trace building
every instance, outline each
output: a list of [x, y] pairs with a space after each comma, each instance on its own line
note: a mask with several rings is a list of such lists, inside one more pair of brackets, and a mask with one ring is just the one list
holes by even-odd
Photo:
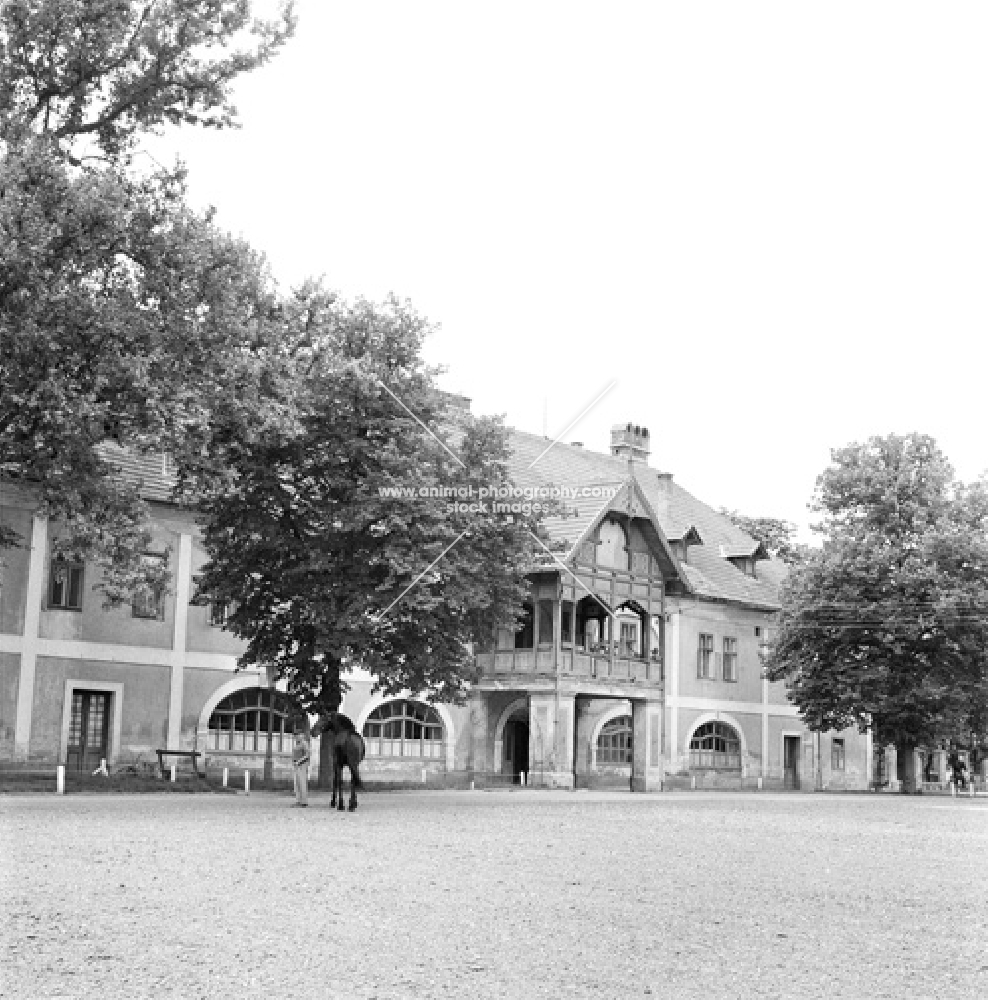
[[[465, 705], [430, 705], [413, 695], [389, 699], [373, 692], [372, 678], [356, 671], [342, 708], [367, 738], [366, 780], [408, 783], [522, 782], [557, 787], [616, 785], [646, 791], [664, 788], [867, 788], [873, 765], [869, 739], [854, 732], [809, 733], [780, 685], [761, 678], [760, 651], [771, 632], [783, 570], [758, 543], [649, 464], [649, 431], [628, 423], [612, 428], [609, 454], [512, 431], [512, 479], [523, 494], [502, 502], [528, 502], [540, 490], [554, 492], [560, 508], [546, 521], [547, 551], [529, 576], [531, 596], [520, 631], [502, 630], [475, 654], [479, 677]], [[210, 767], [262, 772], [268, 755], [276, 774], [288, 774], [293, 727], [305, 724], [296, 706], [260, 673], [235, 671], [239, 643], [223, 628], [224, 608], [190, 605], [194, 576], [205, 559], [192, 514], [171, 504], [168, 462], [116, 455], [124, 475], [139, 480], [155, 514], [154, 558], [168, 553], [174, 583], [168, 596], [138, 595], [129, 607], [103, 610], [92, 568], [53, 560], [50, 547], [56, 528], [35, 515], [30, 493], [4, 487], [0, 517], [30, 542], [30, 547], [5, 551], [0, 606], [0, 760], [88, 769], [154, 755], [158, 749], [200, 751]]]

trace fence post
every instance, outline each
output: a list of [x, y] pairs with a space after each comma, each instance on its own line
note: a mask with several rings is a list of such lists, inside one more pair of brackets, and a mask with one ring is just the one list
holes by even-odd
[[423, 767], [422, 772], [422, 783], [427, 783], [427, 769]]
[[222, 774], [222, 787], [228, 787], [229, 772], [229, 768], [224, 766]]
[[250, 793], [250, 771], [245, 769], [244, 776], [244, 782], [245, 792], [248, 796]]
[[65, 766], [60, 764], [57, 766], [56, 781], [56, 794], [60, 795], [64, 795], [65, 791]]
[[526, 784], [527, 776], [526, 772], [520, 772], [520, 784], [523, 788]]
[[172, 764], [170, 768], [170, 779], [172, 783], [176, 783], [176, 765]]

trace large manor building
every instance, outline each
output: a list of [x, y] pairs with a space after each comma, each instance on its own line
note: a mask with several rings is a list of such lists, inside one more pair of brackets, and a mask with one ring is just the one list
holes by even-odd
[[[391, 699], [374, 692], [371, 676], [355, 671], [342, 708], [367, 739], [367, 758], [361, 775], [370, 781], [458, 784], [520, 783], [569, 788], [608, 784], [643, 791], [676, 788], [865, 789], [874, 775], [871, 739], [855, 731], [814, 733], [802, 723], [783, 686], [763, 679], [759, 652], [771, 636], [784, 569], [761, 545], [649, 463], [649, 431], [630, 423], [612, 429], [608, 454], [512, 430], [511, 478], [520, 487], [567, 486], [559, 512], [545, 523], [552, 552], [529, 574], [530, 598], [520, 630], [503, 630], [475, 652], [478, 678], [465, 705], [430, 704], [413, 692]], [[48, 764], [83, 770], [153, 757], [158, 749], [195, 749], [204, 755], [207, 769], [262, 772], [267, 754], [280, 774], [290, 769], [292, 727], [305, 723], [287, 696], [256, 671], [236, 671], [240, 643], [224, 627], [224, 609], [191, 604], [195, 575], [206, 559], [192, 513], [171, 503], [168, 462], [118, 455], [122, 474], [140, 480], [153, 509], [156, 552], [168, 551], [173, 583], [166, 597], [136, 597], [131, 605], [104, 610], [93, 567], [53, 559], [51, 541], [58, 528], [35, 514], [32, 494], [3, 485], [0, 518], [28, 543], [4, 552], [0, 598], [0, 761]]]

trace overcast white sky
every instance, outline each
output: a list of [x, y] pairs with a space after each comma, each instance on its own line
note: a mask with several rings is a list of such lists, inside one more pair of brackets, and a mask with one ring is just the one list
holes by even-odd
[[988, 3], [881, 3], [449, 3], [301, 0], [299, 34], [278, 59], [237, 86], [243, 130], [217, 133], [175, 132], [151, 147], [159, 158], [179, 151], [190, 167], [192, 200], [217, 207], [219, 223], [265, 252], [285, 287], [318, 273], [348, 297], [398, 294], [440, 326], [426, 354], [449, 368], [443, 385], [472, 397], [475, 413], [503, 413], [513, 426], [541, 433], [545, 405], [552, 437], [613, 380], [619, 384], [565, 437], [606, 451], [610, 424], [632, 420], [652, 430], [653, 462], [707, 503], [808, 524], [807, 502], [832, 448], [876, 434], [917, 430], [935, 435], [964, 480], [988, 470], [985, 396], [988, 305]]

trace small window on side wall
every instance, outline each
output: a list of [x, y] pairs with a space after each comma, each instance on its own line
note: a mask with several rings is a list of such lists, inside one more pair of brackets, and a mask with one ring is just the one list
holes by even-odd
[[845, 768], [845, 746], [843, 738], [834, 738], [832, 741], [832, 754], [831, 769], [834, 771], [843, 771]]
[[698, 637], [697, 662], [697, 677], [703, 679], [713, 679], [714, 646], [714, 638], [712, 634], [700, 633]]
[[233, 609], [231, 602], [211, 602], [208, 607], [208, 618], [210, 626], [221, 627], [225, 626]]
[[[134, 594], [132, 598], [132, 617], [153, 620], [160, 620], [164, 618], [164, 591], [161, 587], [141, 586]], [[143, 557], [145, 562], [151, 564], [160, 563], [162, 557], [152, 554], [147, 554]]]
[[50, 581], [48, 607], [52, 609], [67, 610], [81, 610], [84, 575], [84, 568], [82, 564], [70, 562], [64, 559], [58, 558], [52, 560], [50, 570]]
[[738, 678], [738, 667], [737, 638], [725, 637], [723, 640], [723, 679], [727, 682], [737, 682]]

